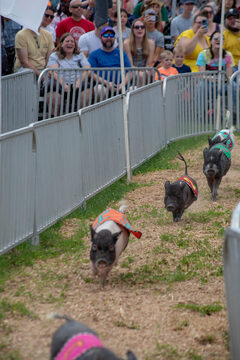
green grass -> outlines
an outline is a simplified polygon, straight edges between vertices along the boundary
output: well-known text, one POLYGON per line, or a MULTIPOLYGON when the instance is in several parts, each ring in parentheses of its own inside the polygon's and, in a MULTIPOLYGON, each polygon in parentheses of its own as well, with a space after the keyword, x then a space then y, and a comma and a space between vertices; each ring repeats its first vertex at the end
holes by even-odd
POLYGON ((139 173, 146 174, 144 173, 168 169, 175 169, 180 165, 177 163, 172 163, 172 160, 176 158, 177 152, 183 153, 184 151, 194 149, 198 146, 203 146, 207 144, 207 135, 200 135, 202 136, 188 138, 177 141, 169 144, 167 148, 162 150, 154 157, 149 161, 143 164, 138 168, 134 171, 134 175, 139 173))
POLYGON ((213 313, 220 312, 223 308, 223 306, 218 302, 214 304, 210 304, 204 305, 201 306, 195 303, 191 302, 190 302, 186 304, 184 303, 179 303, 177 306, 178 309, 185 309, 189 310, 193 312, 198 312, 201 316, 205 316, 207 315, 209 316, 213 314, 213 313))

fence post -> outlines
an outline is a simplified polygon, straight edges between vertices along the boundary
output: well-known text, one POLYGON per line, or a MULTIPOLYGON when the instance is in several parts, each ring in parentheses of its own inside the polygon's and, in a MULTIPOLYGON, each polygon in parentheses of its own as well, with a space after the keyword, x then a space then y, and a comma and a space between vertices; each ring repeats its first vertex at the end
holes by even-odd
POLYGON ((240 311, 239 307, 240 295, 240 226, 239 228, 240 220, 240 202, 233 212, 231 226, 232 227, 227 229, 224 235, 223 254, 224 270, 225 292, 226 290, 227 307, 229 326, 229 336, 230 342, 231 360, 238 360, 240 356, 240 344, 239 340, 240 328, 240 311))

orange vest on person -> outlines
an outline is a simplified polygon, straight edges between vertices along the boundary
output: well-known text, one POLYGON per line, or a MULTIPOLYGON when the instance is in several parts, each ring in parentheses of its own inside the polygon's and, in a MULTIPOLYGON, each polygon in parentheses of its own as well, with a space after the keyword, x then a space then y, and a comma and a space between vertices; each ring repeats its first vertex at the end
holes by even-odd
POLYGON ((198 190, 192 179, 188 176, 186 176, 186 175, 182 177, 177 180, 180 181, 178 180, 183 181, 189 186, 193 192, 196 199, 197 199, 198 195, 198 190))
POLYGON ((128 220, 125 215, 121 212, 111 208, 109 209, 108 209, 99 215, 95 220, 92 226, 93 229, 95 230, 102 224, 106 221, 111 220, 115 222, 126 229, 128 231, 134 235, 135 237, 140 238, 142 234, 141 232, 133 230, 128 220))

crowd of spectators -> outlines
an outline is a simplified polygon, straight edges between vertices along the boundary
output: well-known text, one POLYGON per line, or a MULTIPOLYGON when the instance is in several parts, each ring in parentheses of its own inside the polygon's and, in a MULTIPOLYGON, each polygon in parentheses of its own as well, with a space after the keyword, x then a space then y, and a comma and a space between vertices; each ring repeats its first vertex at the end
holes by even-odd
MULTIPOLYGON (((220 25, 222 0, 177 0, 176 7, 173 11, 171 0, 121 0, 121 20, 125 67, 157 67, 162 78, 180 73, 189 72, 206 71, 218 68, 220 41, 220 25), (171 39, 170 43, 166 43, 166 38, 171 39), (173 12, 176 16, 172 18, 173 12)), ((42 70, 52 65, 60 67, 120 67, 119 40, 119 32, 117 20, 117 0, 112 0, 112 5, 108 13, 108 22, 99 26, 95 26, 95 0, 50 0, 44 13, 38 35, 29 29, 23 28, 15 22, 6 18, 2 18, 1 26, 2 32, 1 46, 2 62, 2 74, 5 75, 31 68, 38 77, 42 70), (75 44, 74 49, 72 42, 74 38, 75 44), (60 53, 63 47, 65 52, 60 53)), ((240 22, 239 18, 240 0, 225 0, 223 42, 224 49, 222 65, 228 76, 238 69, 240 57, 240 22)), ((101 79, 103 86, 105 79, 101 79)))

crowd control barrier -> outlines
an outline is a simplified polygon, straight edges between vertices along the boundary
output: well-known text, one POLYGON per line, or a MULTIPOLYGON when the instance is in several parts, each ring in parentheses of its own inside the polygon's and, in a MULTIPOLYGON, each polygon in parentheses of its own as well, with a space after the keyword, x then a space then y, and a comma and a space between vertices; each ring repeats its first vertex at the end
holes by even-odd
MULTIPOLYGON (((75 69, 52 69, 46 68, 40 75, 38 80, 39 96, 39 118, 40 120, 63 115, 68 113, 73 112, 85 107, 99 102, 117 95, 121 94, 121 73, 120 68, 107 68, 75 69)), ((133 89, 138 88, 153 82, 155 78, 159 81, 160 75, 156 68, 144 68, 125 68, 126 84, 126 91, 133 89)))
POLYGON ((224 275, 227 305, 229 325, 229 336, 230 342, 231 360, 238 360, 240 355, 240 344, 239 340, 240 326, 240 313, 239 309, 240 289, 240 220, 240 202, 233 212, 232 219, 231 227, 226 230, 224 236, 223 252, 224 270, 224 275))
POLYGON ((27 126, 31 123, 37 121, 38 111, 38 88, 35 73, 31 70, 27 70, 25 71, 1 77, 2 91, 2 98, 1 121, 1 127, 0 131, 2 133, 18 129, 27 126))
MULTIPOLYGON (((0 255, 31 237, 36 244, 41 232, 80 206, 87 200, 127 173, 127 162, 130 162, 130 172, 165 147, 169 142, 183 137, 213 132, 216 127, 215 104, 216 86, 212 86, 215 73, 205 77, 201 73, 171 77, 162 81, 156 81, 144 86, 133 85, 125 95, 117 95, 65 115, 32 123, 27 127, 0 135, 0 159, 2 171, 0 175, 0 255), (127 132, 124 120, 125 108, 122 106, 127 103, 127 132)), ((221 102, 223 114, 227 108, 227 96, 224 82, 221 102)))

